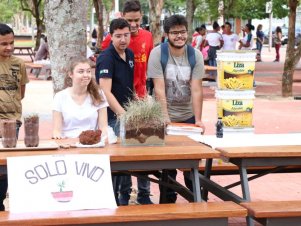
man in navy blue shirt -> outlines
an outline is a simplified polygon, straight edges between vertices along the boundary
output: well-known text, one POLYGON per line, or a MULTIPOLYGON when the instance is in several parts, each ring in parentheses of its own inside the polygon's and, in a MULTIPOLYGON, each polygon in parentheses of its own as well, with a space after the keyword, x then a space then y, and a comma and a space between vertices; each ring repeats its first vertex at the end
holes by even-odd
MULTIPOLYGON (((99 55, 96 65, 96 79, 104 93, 109 104, 108 113, 108 123, 114 130, 117 136, 119 133, 119 125, 117 125, 117 116, 121 115, 125 112, 124 107, 125 104, 134 97, 133 89, 134 69, 134 55, 132 51, 127 48, 130 42, 131 33, 130 32, 130 26, 126 20, 119 18, 112 21, 110 25, 111 43, 109 47, 99 55)), ((113 184, 117 205, 128 205, 131 191, 120 191, 120 196, 124 199, 118 199, 118 189, 122 180, 131 180, 130 176, 113 176, 113 184)))

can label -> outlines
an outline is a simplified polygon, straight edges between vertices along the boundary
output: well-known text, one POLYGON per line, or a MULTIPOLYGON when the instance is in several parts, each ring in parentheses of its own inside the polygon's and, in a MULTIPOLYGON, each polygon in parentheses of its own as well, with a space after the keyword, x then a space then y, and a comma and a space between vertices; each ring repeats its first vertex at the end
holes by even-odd
POLYGON ((255 62, 250 62, 228 61, 218 61, 217 63, 218 81, 218 88, 223 89, 231 89, 240 90, 251 89, 253 88, 254 74, 255 66, 255 62))
POLYGON ((221 117, 223 122, 224 127, 251 127, 252 125, 252 120, 253 100, 251 99, 217 99, 217 109, 218 117, 221 117))

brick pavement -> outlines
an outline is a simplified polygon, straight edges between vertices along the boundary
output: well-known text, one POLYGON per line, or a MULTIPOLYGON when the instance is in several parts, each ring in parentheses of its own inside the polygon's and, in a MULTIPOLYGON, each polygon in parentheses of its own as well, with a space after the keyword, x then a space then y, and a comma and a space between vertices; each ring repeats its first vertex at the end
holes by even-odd
MULTIPOLYGON (((253 123, 255 127, 255 133, 284 133, 301 132, 301 100, 295 100, 292 98, 281 98, 281 78, 285 53, 285 47, 281 48, 281 61, 278 63, 271 62, 274 60, 274 48, 270 53, 265 46, 262 55, 263 62, 256 63, 256 72, 255 76, 256 84, 256 97, 254 104, 253 123)), ((250 183, 252 200, 292 200, 296 199, 301 200, 300 181, 300 174, 277 174, 268 176, 255 180, 250 183), (287 184, 283 182, 287 180, 287 184)), ((41 139, 47 139, 51 137, 52 124, 51 122, 52 82, 34 78, 34 76, 30 75, 30 82, 27 87, 25 99, 23 101, 23 109, 25 114, 38 111, 41 117, 40 135, 41 139)), ((214 97, 214 86, 206 86, 204 89, 204 98, 203 117, 206 128, 206 134, 214 134, 214 125, 216 121, 216 103, 214 97)), ((301 66, 299 62, 294 77, 293 92, 294 96, 301 96, 301 66)), ((238 176, 217 176, 213 178, 221 184, 227 184, 236 179, 238 176)), ((151 190, 153 195, 152 198, 155 203, 158 203, 159 192, 157 185, 152 184, 151 190)), ((230 219, 230 226, 245 226, 245 219, 230 219)), ((210 194, 209 201, 221 201, 210 194)), ((183 182, 183 178, 182 173, 178 173, 178 180, 183 182)), ((239 188, 232 188, 235 192, 240 193, 239 188)), ((187 202, 179 197, 178 202, 187 202)), ((24 136, 21 128, 20 139, 24 136)), ((136 179, 133 179, 135 188, 136 179)))

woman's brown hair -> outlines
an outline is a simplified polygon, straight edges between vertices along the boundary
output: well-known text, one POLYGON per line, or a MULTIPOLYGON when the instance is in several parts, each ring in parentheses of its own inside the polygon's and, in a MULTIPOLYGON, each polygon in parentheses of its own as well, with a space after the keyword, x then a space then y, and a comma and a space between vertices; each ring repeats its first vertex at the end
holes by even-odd
MULTIPOLYGON (((87 92, 89 93, 92 100, 92 104, 95 106, 97 106, 101 104, 101 103, 105 101, 105 99, 103 95, 103 92, 100 92, 100 89, 94 78, 92 77, 90 82, 87 87, 87 92)), ((71 60, 70 65, 69 63, 68 73, 73 73, 74 70, 77 65, 81 63, 87 64, 91 66, 89 60, 85 58, 81 57, 77 58, 75 58, 71 60)), ((71 79, 68 75, 66 76, 65 77, 65 86, 72 86, 72 83, 67 81, 71 79)))

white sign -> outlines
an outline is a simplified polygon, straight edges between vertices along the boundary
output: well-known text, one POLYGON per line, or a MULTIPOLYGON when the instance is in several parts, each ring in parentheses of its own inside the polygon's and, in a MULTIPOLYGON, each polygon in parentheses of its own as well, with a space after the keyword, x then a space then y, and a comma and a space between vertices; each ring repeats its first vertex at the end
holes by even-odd
POLYGON ((109 155, 79 154, 81 155, 46 155, 36 156, 14 157, 7 158, 9 194, 9 200, 10 212, 29 212, 52 211, 75 210, 86 209, 117 208, 113 191, 109 155))
POLYGON ((271 13, 272 11, 272 1, 268 1, 270 2, 266 2, 266 13, 271 13))

